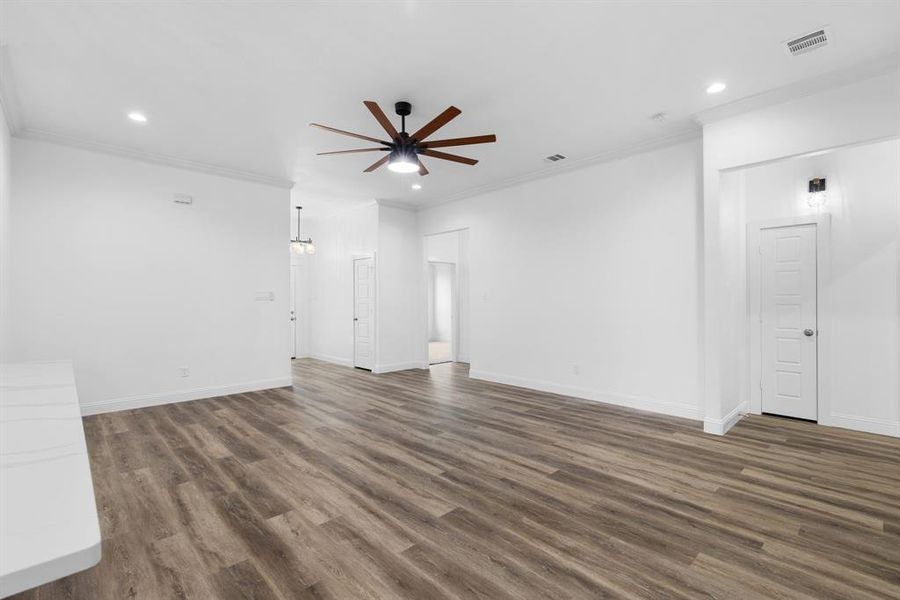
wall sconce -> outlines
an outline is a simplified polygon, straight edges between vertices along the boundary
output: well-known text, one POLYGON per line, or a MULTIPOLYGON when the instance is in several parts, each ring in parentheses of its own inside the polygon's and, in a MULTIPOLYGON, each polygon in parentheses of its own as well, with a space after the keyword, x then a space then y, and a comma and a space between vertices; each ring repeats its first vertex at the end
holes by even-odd
POLYGON ((819 208, 825 205, 827 199, 826 184, 826 180, 825 176, 820 178, 814 178, 809 180, 808 189, 807 203, 810 208, 819 208))
POLYGON ((291 239, 290 244, 291 250, 296 254, 315 254, 316 249, 311 238, 305 239, 306 240, 300 238, 300 216, 302 208, 301 206, 297 206, 297 238, 291 239))

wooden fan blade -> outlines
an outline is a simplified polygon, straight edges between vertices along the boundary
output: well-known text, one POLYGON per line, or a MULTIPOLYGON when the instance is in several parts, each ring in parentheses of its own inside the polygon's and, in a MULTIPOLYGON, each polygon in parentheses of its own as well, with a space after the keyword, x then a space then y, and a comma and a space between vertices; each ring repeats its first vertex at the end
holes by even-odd
POLYGON ((378 148, 373 148, 357 149, 340 151, 336 151, 317 153, 317 155, 330 155, 337 154, 354 153, 376 151, 388 151, 391 149, 387 147, 382 147, 378 148))
POLYGON ((446 124, 461 113, 460 109, 453 106, 451 106, 427 124, 415 133, 410 136, 413 140, 421 141, 446 124))
POLYGON ((311 126, 344 135, 386 145, 390 145, 390 142, 385 141, 367 136, 346 131, 315 123, 310 123, 311 126))
POLYGON ((475 165, 478 161, 478 160, 447 153, 425 149, 419 152, 420 154, 440 159, 466 164, 471 165, 475 165))
POLYGON ((387 162, 389 161, 390 155, 386 155, 366 169, 365 168, 364 172, 371 172, 377 169, 387 162))
POLYGON ((398 139, 399 135, 395 128, 377 103, 373 101, 364 101, 364 104, 369 110, 375 118, 388 134, 392 140, 398 139))
POLYGON ((496 135, 491 134, 489 135, 485 135, 451 139, 422 142, 421 147, 426 148, 447 147, 496 142, 496 135))
POLYGON ((422 162, 421 160, 417 158, 417 161, 419 165, 419 170, 418 172, 420 176, 424 176, 430 173, 429 172, 428 170, 422 162))

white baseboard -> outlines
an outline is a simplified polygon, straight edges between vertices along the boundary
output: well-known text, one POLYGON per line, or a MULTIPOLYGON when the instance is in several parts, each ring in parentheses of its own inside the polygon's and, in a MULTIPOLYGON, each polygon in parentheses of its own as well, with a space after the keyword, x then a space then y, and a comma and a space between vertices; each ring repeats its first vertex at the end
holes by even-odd
POLYGON ((315 353, 310 353, 309 357, 314 359, 323 361, 344 366, 353 367, 353 360, 341 357, 315 353))
POLYGON ((737 406, 724 417, 720 419, 704 418, 704 432, 715 435, 723 435, 729 431, 748 411, 748 402, 744 401, 737 406))
POLYGON ((283 387, 288 387, 292 385, 292 376, 267 379, 221 386, 189 389, 162 393, 111 399, 85 403, 81 403, 81 411, 83 416, 140 408, 240 393, 283 387))
POLYGON ((892 421, 881 419, 833 413, 828 423, 829 426, 844 428, 871 433, 895 437, 900 437, 900 422, 892 421))
POLYGON ((384 365, 376 365, 372 371, 373 373, 380 374, 398 371, 414 369, 428 369, 429 367, 427 362, 422 362, 414 361, 412 362, 396 363, 384 365))
POLYGON ((479 370, 470 370, 469 374, 470 378, 557 394, 662 414, 696 420, 701 420, 701 415, 699 407, 641 397, 610 393, 549 382, 487 372, 479 370))

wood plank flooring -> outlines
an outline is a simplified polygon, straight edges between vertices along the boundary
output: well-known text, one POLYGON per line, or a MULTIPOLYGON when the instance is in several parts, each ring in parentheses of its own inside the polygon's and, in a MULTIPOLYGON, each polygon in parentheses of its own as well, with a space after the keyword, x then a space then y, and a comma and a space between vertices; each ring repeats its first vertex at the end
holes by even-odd
POLYGON ((85 421, 103 537, 103 559, 98 567, 19 595, 16 599, 216 598, 220 599, 391 598, 439 599, 448 598, 736 598, 847 599, 900 598, 900 440, 767 417, 746 417, 724 438, 703 435, 698 423, 468 379, 463 364, 381 375, 304 359, 295 361, 295 387, 88 417, 85 421))

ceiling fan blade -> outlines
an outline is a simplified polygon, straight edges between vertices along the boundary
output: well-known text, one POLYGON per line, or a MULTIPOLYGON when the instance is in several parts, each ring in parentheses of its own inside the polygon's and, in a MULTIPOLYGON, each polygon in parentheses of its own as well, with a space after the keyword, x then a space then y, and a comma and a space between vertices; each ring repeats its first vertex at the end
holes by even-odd
POLYGON ((488 135, 485 135, 451 139, 422 142, 421 147, 426 148, 447 147, 496 142, 496 135, 492 134, 488 135))
POLYGON ((311 126, 344 135, 377 143, 388 145, 391 143, 389 142, 367 136, 346 131, 315 123, 310 123, 311 126))
POLYGON ((419 152, 421 154, 426 156, 471 165, 475 165, 478 161, 478 160, 447 153, 425 149, 419 152))
POLYGON ((317 153, 317 155, 329 155, 338 154, 355 153, 375 151, 388 151, 391 149, 387 147, 383 147, 379 148, 373 148, 357 149, 340 151, 336 151, 317 153))
POLYGON ((363 171, 366 172, 370 172, 374 171, 380 167, 388 161, 391 155, 387 155, 382 158, 363 171))
POLYGON ((460 109, 453 106, 451 106, 415 133, 410 136, 414 140, 421 141, 446 124, 461 113, 460 109))
POLYGON ((429 174, 428 170, 425 166, 420 159, 416 158, 419 165, 419 170, 418 172, 420 176, 424 176, 429 174))
POLYGON ((364 104, 369 110, 375 118, 388 134, 392 140, 398 139, 399 135, 395 128, 377 103, 373 101, 364 101, 364 104))

